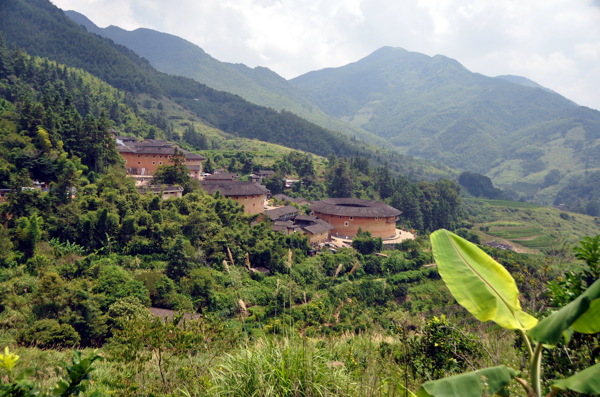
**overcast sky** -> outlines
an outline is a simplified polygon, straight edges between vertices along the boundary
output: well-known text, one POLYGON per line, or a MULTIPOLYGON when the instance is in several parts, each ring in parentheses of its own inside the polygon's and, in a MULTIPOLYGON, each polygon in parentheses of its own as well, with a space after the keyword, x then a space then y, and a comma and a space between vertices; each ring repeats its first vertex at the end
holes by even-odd
POLYGON ((128 30, 144 27, 176 35, 195 43, 218 60, 255 66, 266 66, 286 78, 292 78, 309 71, 351 63, 384 46, 400 47, 429 55, 441 54, 456 59, 471 71, 490 76, 509 74, 525 76, 553 90, 580 104, 600 110, 600 0, 171 0, 50 0, 64 10, 75 10, 85 15, 100 27, 115 25, 128 30))

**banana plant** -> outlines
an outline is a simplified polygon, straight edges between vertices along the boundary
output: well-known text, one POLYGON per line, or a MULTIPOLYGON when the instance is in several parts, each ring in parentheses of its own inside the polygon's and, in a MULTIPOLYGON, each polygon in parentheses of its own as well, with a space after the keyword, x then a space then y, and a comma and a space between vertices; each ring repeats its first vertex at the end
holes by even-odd
MULTIPOLYGON (((417 392, 417 397, 482 397, 496 394, 502 396, 508 395, 507 387, 514 380, 523 387, 528 397, 542 397, 541 382, 542 369, 541 362, 543 349, 555 346, 562 337, 568 338, 573 332, 588 333, 600 333, 600 280, 596 280, 586 291, 573 301, 540 321, 522 310, 519 300, 519 291, 513 278, 506 269, 474 244, 446 230, 442 229, 431 234, 432 249, 441 277, 458 303, 464 307, 481 322, 493 321, 503 328, 519 331, 529 352, 529 380, 521 378, 518 371, 504 366, 489 368, 424 383, 417 392)), ((592 394, 600 394, 600 364, 596 364, 568 378, 554 381, 547 396, 551 397, 563 390, 569 390, 581 393, 592 394)))

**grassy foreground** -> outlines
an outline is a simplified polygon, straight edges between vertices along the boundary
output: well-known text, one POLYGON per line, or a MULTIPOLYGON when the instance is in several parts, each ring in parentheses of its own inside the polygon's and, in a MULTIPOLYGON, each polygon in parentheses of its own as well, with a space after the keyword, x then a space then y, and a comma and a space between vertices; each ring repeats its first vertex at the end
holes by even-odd
MULTIPOLYGON (((450 358, 447 352, 458 347, 456 339, 438 338, 453 327, 442 317, 434 334, 442 332, 424 345, 414 332, 407 332, 406 337, 379 334, 345 335, 333 338, 309 338, 298 335, 282 336, 267 335, 252 340, 243 338, 223 349, 222 340, 203 344, 208 349, 183 349, 179 346, 166 344, 136 352, 137 358, 129 362, 126 358, 128 348, 119 349, 114 345, 95 351, 84 350, 83 357, 98 353, 105 359, 95 363, 88 386, 88 394, 124 396, 137 395, 201 396, 400 396, 411 395, 407 389, 416 390, 419 384, 438 375, 430 365, 447 358, 445 368, 438 368, 444 373, 452 373, 462 367, 458 357, 450 358), (441 356, 427 361, 423 355, 432 349, 437 349, 441 356)), ((14 351, 21 357, 14 372, 22 372, 26 366, 32 373, 31 377, 41 390, 48 390, 60 379, 59 362, 69 362, 72 353, 69 349, 60 351, 18 348, 14 351)), ((518 357, 498 357, 497 352, 506 350, 513 343, 513 334, 500 332, 496 337, 479 339, 474 334, 460 343, 472 344, 472 352, 463 351, 462 359, 468 362, 468 368, 497 362, 518 364, 518 357)), ((170 335, 181 342, 189 324, 170 335)))

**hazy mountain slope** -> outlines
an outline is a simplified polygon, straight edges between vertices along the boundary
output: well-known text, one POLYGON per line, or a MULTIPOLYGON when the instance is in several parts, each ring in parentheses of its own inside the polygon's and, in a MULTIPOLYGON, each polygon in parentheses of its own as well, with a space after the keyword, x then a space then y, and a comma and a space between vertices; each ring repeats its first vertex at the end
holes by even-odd
POLYGON ((117 88, 128 92, 134 99, 144 94, 154 98, 167 97, 192 112, 206 124, 236 137, 261 140, 324 156, 336 155, 345 157, 359 154, 372 160, 374 165, 388 164, 392 170, 409 176, 415 179, 429 179, 451 175, 453 171, 444 166, 440 166, 428 161, 415 159, 362 143, 316 125, 288 112, 280 112, 250 103, 239 96, 213 89, 186 77, 174 76, 157 71, 144 59, 125 47, 91 33, 65 16, 63 12, 46 0, 13 0, 3 3, 0 15, 0 33, 11 48, 21 48, 33 55, 44 57, 69 66, 75 66, 100 78, 117 88))
MULTIPOLYGON (((545 175, 552 169, 560 169, 562 178, 557 185, 565 185, 568 175, 599 166, 588 155, 598 150, 600 130, 600 112, 578 106, 571 101, 524 78, 512 77, 492 78, 470 72, 456 61, 440 55, 431 57, 397 48, 385 47, 354 63, 341 67, 311 72, 290 81, 310 94, 313 101, 324 110, 335 116, 352 122, 384 138, 406 153, 440 161, 453 167, 488 174, 498 183, 529 195, 534 195, 542 188, 545 175)), ((541 194, 546 202, 553 201, 541 194)))
POLYGON ((132 50, 149 61, 156 69, 166 73, 188 77, 215 89, 236 94, 253 103, 278 110, 287 110, 325 128, 340 132, 385 147, 385 142, 374 134, 330 116, 325 113, 309 100, 306 94, 270 69, 262 67, 250 68, 244 65, 221 62, 211 56, 196 45, 176 36, 144 28, 128 31, 115 26, 100 28, 83 15, 74 11, 65 11, 66 15, 77 23, 84 26, 89 31, 110 39, 132 50))
POLYGON ((187 78, 171 76, 157 71, 145 60, 126 48, 87 32, 68 18, 47 0, 14 0, 3 5, 0 17, 0 30, 9 45, 22 48, 34 55, 48 58, 64 64, 85 70, 119 88, 135 94, 167 95, 184 105, 210 125, 237 136, 263 140, 323 155, 354 155, 357 151, 362 153, 366 150, 356 143, 292 115, 284 114, 252 104, 237 96, 215 90, 187 78))
POLYGON ((527 78, 522 76, 508 75, 499 75, 501 76, 496 76, 497 79, 500 79, 511 82, 515 84, 536 88, 541 88, 553 93, 557 93, 527 78))

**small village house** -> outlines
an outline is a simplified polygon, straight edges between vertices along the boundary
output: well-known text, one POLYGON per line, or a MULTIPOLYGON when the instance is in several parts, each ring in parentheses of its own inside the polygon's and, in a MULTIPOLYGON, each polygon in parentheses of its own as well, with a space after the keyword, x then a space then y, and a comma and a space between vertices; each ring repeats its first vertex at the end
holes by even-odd
POLYGON ((232 199, 240 204, 244 207, 244 211, 248 214, 261 214, 264 210, 269 190, 264 186, 254 182, 235 181, 227 180, 205 180, 201 182, 202 188, 211 195, 217 192, 226 197, 232 199))
POLYGON ((117 137, 117 150, 124 159, 127 174, 135 179, 137 185, 143 185, 148 183, 159 166, 164 165, 171 165, 170 158, 178 152, 185 156, 185 162, 188 169, 190 177, 197 180, 201 180, 203 156, 181 149, 176 145, 163 140, 146 139, 139 141, 131 137, 117 137))

